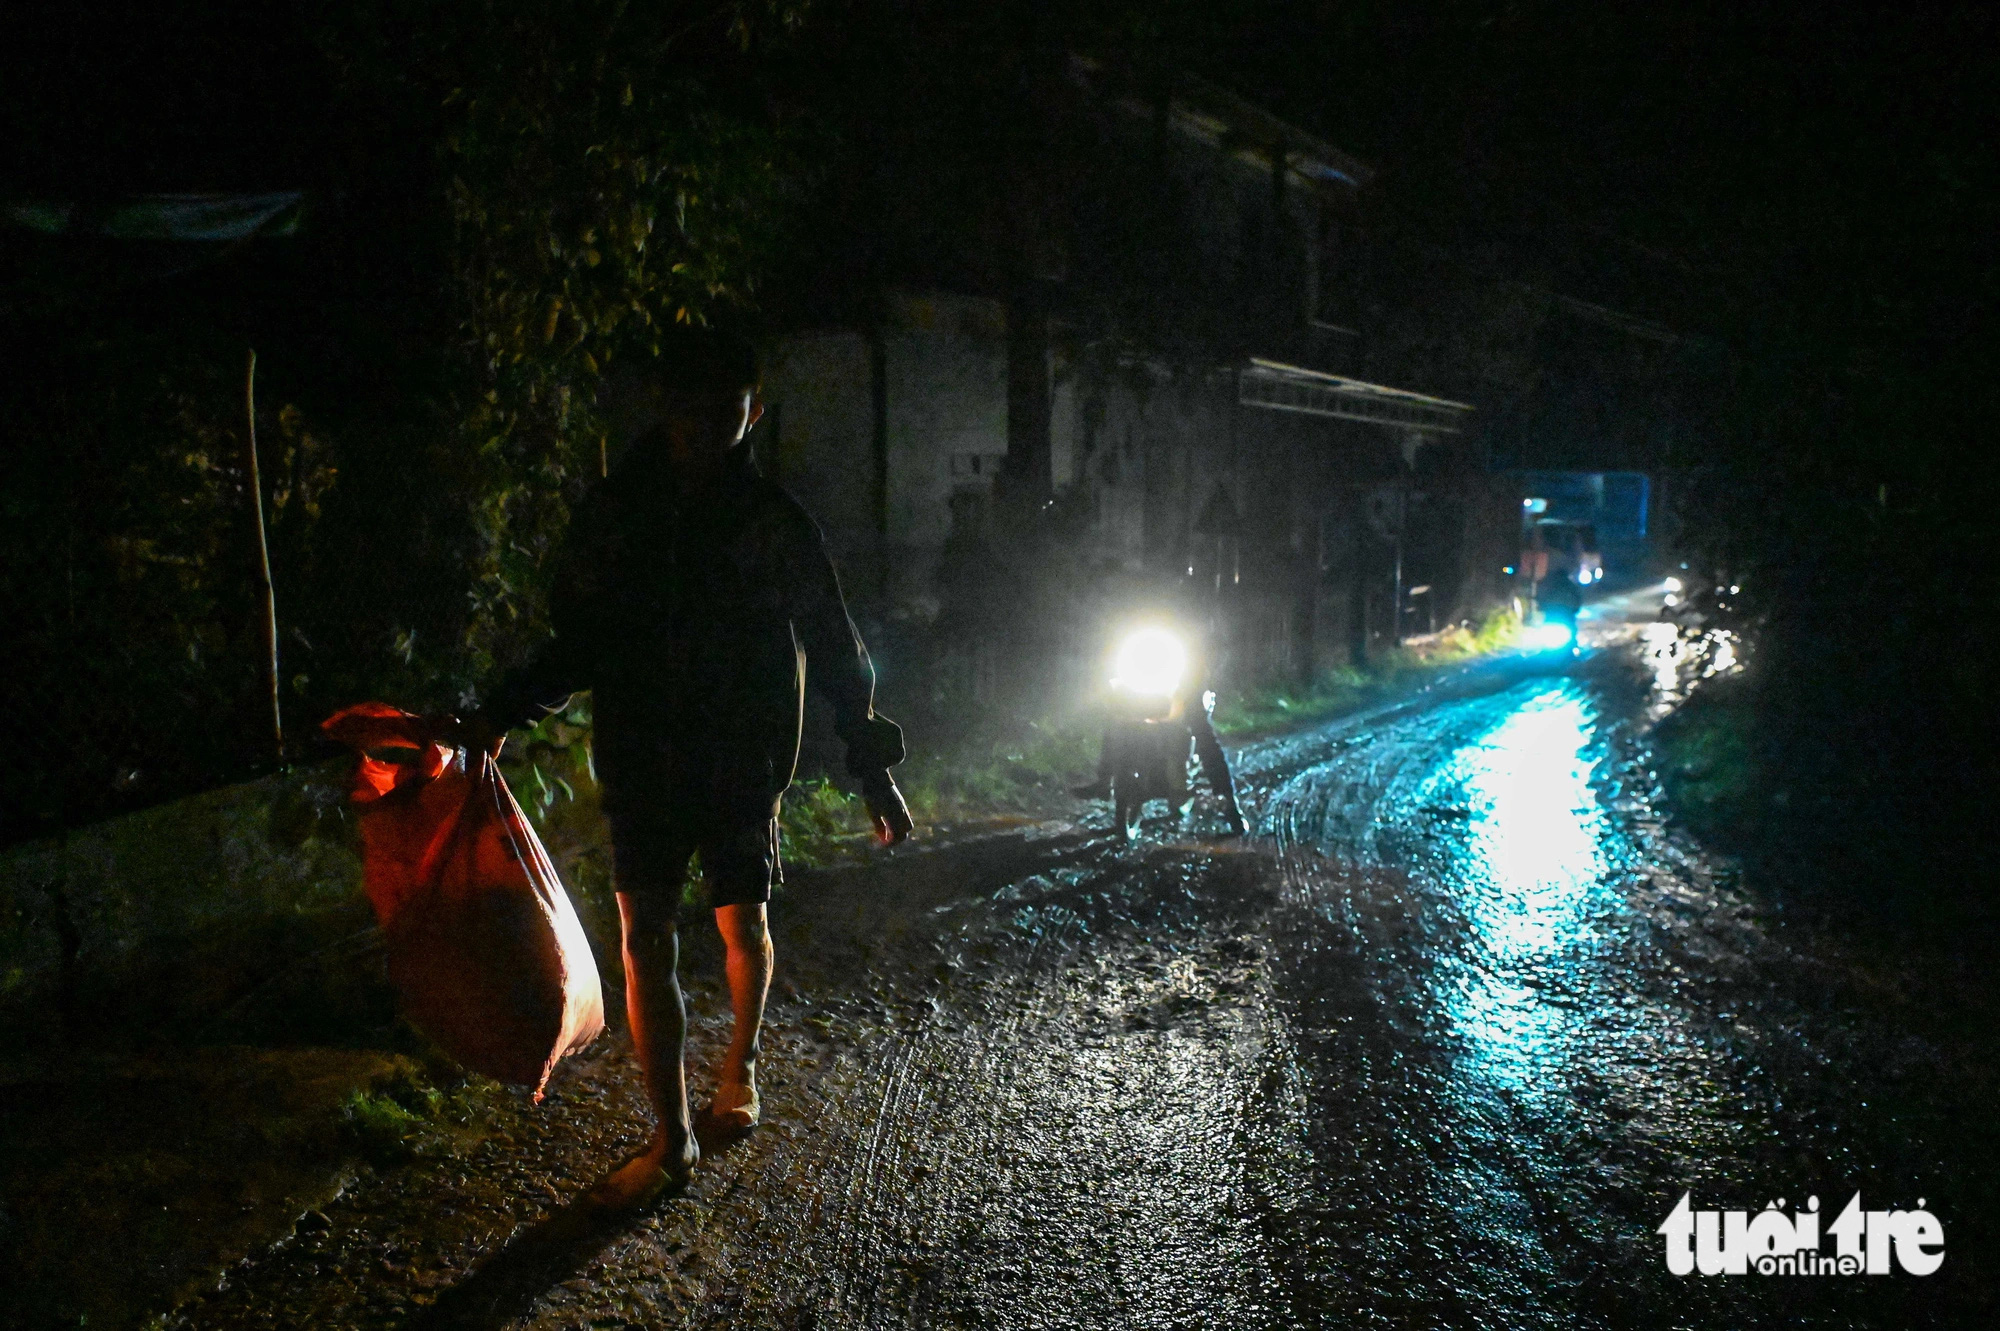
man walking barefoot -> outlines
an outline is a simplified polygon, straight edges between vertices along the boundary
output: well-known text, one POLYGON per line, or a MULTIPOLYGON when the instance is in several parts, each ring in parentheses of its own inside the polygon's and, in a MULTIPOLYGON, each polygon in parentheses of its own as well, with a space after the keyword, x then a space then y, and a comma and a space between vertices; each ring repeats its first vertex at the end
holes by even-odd
POLYGON ((735 1028, 708 1114, 724 1132, 749 1130, 761 1120, 757 1073, 760 1031, 773 962, 766 903, 779 876, 777 811, 797 764, 805 681, 825 694, 880 839, 893 845, 911 832, 911 818, 888 770, 905 756, 900 728, 872 711, 874 675, 816 526, 790 496, 756 472, 743 437, 762 415, 755 355, 745 343, 706 330, 681 332, 663 353, 655 383, 661 419, 575 516, 552 603, 555 637, 533 661, 504 680, 468 728, 488 735, 526 722, 584 687, 594 690, 595 762, 611 830, 631 1035, 658 1127, 647 1150, 608 1175, 589 1196, 608 1208, 636 1205, 683 1186, 698 1161, 684 1067, 685 1011, 677 976, 677 915, 692 856, 698 853, 725 949, 735 1028))

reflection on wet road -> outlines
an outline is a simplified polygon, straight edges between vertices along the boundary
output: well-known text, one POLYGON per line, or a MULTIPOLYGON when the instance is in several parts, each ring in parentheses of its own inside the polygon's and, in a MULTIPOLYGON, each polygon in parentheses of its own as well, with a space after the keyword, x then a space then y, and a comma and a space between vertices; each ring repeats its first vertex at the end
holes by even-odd
POLYGON ((1967 1325, 1989 1283, 1969 1208, 1990 1192, 1990 1075, 1904 1019, 1889 970, 1791 942, 1729 872, 1664 825, 1643 731, 1679 677, 1613 651, 1575 670, 1516 660, 1480 668, 1406 703, 1244 749, 1240 776, 1265 834, 1246 846, 1175 836, 1128 848, 1095 826, 896 862, 883 871, 802 875, 778 914, 781 963, 798 993, 775 1006, 767 1129, 706 1168, 693 1194, 524 1281, 496 1281, 494 1257, 530 1196, 551 1211, 637 1134, 635 1076, 621 1052, 606 1052, 554 1091, 546 1111, 476 1157, 357 1185, 325 1234, 268 1258, 199 1308, 194 1325, 427 1323, 471 1326, 1114 1327, 1967 1325), (1748 1209, 1814 1192, 1837 1206, 1857 1187, 1882 1205, 1929 1197, 1946 1222, 1948 1260, 1937 1276, 1834 1280, 1672 1278, 1654 1230, 1686 1189, 1707 1206, 1748 1209), (377 1270, 385 1250, 427 1282, 408 1295, 354 1292, 338 1273, 377 1270))
POLYGON ((1853 981, 1767 937, 1753 903, 1696 848, 1664 832, 1637 722, 1648 710, 1643 691, 1586 674, 1488 678, 1488 690, 1391 715, 1362 731, 1287 742, 1291 764, 1321 744, 1328 757, 1278 781, 1270 799, 1292 907, 1279 981, 1310 1078, 1313 1209, 1295 1234, 1293 1268, 1338 1270, 1299 1311, 1422 1325, 1723 1325, 1750 1315, 1832 1326, 1953 1324, 1972 1287, 1803 1286, 1785 1281, 1690 1282, 1666 1276, 1654 1228, 1684 1189, 1713 1205, 1755 1210, 1778 1198, 1887 1188, 1902 1205, 1949 1186, 1949 1136, 1975 1137, 1939 1105, 1927 1116, 1939 1139, 1926 1144, 1866 1105, 1869 1043, 1904 1038, 1851 1021, 1829 1026, 1817 984, 1853 981))
POLYGON ((1475 961, 1462 970, 1444 1009, 1464 1048, 1459 1075, 1490 1081, 1524 1095, 1557 1084, 1577 1032, 1563 1009, 1544 1000, 1527 977, 1563 964, 1565 956, 1590 944, 1587 908, 1603 892, 1603 821, 1587 782, 1594 762, 1583 755, 1591 732, 1589 708, 1581 698, 1561 689, 1533 697, 1481 740, 1459 752, 1425 788, 1428 798, 1462 800, 1470 815, 1459 857, 1470 891, 1462 898, 1473 934, 1475 961))
MULTIPOLYGON (((1422 1216, 1425 1243, 1344 1288, 1344 1306, 1448 1319, 1458 1311, 1573 1317, 1582 1311, 1562 1295, 1606 1255, 1587 1248, 1619 1237, 1603 1230, 1598 1172, 1607 1148, 1630 1148, 1632 1119, 1669 1120, 1677 1136, 1702 1132, 1700 1105, 1674 1105, 1684 1086, 1709 1086, 1728 1072, 1679 1037, 1671 1002, 1636 1001, 1665 968, 1631 935, 1635 918, 1619 890, 1641 856, 1592 779, 1608 760, 1593 699, 1577 681, 1544 677, 1474 699, 1444 703, 1379 729, 1366 740, 1366 777, 1355 780, 1358 755, 1305 770, 1276 793, 1289 881, 1319 926, 1289 977, 1308 1015, 1337 994, 1348 1022, 1315 1058, 1332 1136, 1349 1139, 1358 1100, 1366 1100, 1367 1150, 1378 1155, 1383 1182, 1328 1229, 1347 1230, 1371 1208, 1422 1216)), ((1638 1212, 1622 1260, 1639 1262, 1650 1230, 1638 1212)))

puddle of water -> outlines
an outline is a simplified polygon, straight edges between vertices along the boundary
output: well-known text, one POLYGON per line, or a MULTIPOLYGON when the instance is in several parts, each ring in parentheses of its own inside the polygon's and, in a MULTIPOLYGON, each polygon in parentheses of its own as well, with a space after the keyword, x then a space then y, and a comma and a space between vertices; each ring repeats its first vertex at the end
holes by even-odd
POLYGON ((1452 789, 1468 809, 1459 898, 1476 943, 1445 1004, 1445 1016, 1463 1043, 1464 1072, 1520 1092, 1552 1092, 1576 1034, 1576 1014, 1547 1001, 1523 977, 1563 965, 1564 956, 1590 949, 1594 913, 1604 906, 1606 820, 1589 781, 1597 761, 1587 754, 1596 721, 1592 707, 1573 687, 1563 684, 1532 698, 1477 742, 1459 750, 1433 783, 1452 789))
POLYGON ((1644 624, 1638 630, 1640 662, 1652 673, 1651 694, 1647 709, 1648 720, 1657 721, 1680 706, 1699 683, 1741 669, 1740 640, 1731 630, 1715 629, 1687 635, 1674 623, 1657 621, 1644 624))

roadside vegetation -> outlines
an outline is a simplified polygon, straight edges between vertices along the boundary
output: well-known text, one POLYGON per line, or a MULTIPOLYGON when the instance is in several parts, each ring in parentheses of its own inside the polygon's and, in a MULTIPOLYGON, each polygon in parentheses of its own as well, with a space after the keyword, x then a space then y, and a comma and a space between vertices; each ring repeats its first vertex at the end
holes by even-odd
POLYGON ((1522 621, 1509 607, 1491 610, 1476 626, 1459 625, 1379 655, 1366 670, 1346 665, 1321 673, 1311 685, 1281 684, 1220 697, 1214 723, 1218 734, 1238 739, 1292 725, 1342 714, 1377 700, 1408 684, 1412 678, 1516 645, 1522 621))
POLYGON ((1652 736, 1676 812, 1705 842, 1725 848, 1742 846, 1749 831, 1789 802, 1792 794, 1782 783, 1766 780, 1754 745, 1756 702, 1744 676, 1739 674, 1707 683, 1656 728, 1652 736))
POLYGON ((227 155, 243 120, 265 120, 280 149, 251 162, 179 161, 128 163, 90 131, 103 98, 141 94, 53 76, 12 139, 115 196, 160 170, 168 193, 216 178, 297 181, 313 200, 297 230, 192 262, 189 280, 92 286, 97 250, 32 251, 51 289, 19 304, 3 338, 19 396, 9 407, 16 446, 0 459, 0 604, 19 644, 9 668, 48 723, 28 728, 0 781, 0 845, 24 842, 297 763, 312 722, 359 698, 389 698, 419 710, 449 710, 544 637, 546 568, 575 502, 607 465, 606 376, 647 365, 674 328, 741 316, 788 253, 813 175, 812 132, 770 92, 771 64, 795 36, 803 5, 730 0, 701 11, 590 0, 558 6, 447 0, 409 10, 373 4, 275 13, 255 23, 165 9, 155 21, 182 61, 238 71, 266 99, 255 116, 225 94, 178 86, 173 104, 186 140, 227 155), (253 412, 275 595, 287 753, 276 753, 251 605, 245 449, 253 412))

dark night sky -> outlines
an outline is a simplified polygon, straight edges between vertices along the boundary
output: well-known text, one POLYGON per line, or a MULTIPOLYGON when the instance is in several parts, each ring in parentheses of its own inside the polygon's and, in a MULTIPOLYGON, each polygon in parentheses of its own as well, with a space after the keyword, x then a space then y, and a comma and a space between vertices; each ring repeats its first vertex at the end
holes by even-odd
POLYGON ((1826 333, 1840 323, 1859 340, 1950 348, 1978 315, 1976 287, 1992 285, 1983 225, 1992 222, 1995 59, 2000 31, 1992 5, 1812 5, 1775 0, 1635 6, 1536 0, 1391 5, 1273 1, 1258 22, 1212 25, 1202 40, 1222 74, 1382 166, 1388 178, 1443 209, 1463 208, 1474 226, 1568 229, 1633 254, 1653 254, 1651 289, 1609 293, 1648 312, 1730 333, 1773 315, 1800 319, 1826 333))
MULTIPOLYGON (((1241 0, 1238 4, 1168 0, 1158 20, 1190 62, 1376 163, 1402 199, 1444 227, 1602 248, 1629 258, 1619 288, 1574 293, 1732 338, 1777 318, 1931 362, 1970 339, 1993 280, 1984 234, 1992 223, 1996 7, 1970 4, 1830 5, 1766 0, 1637 6, 1558 0, 1241 0)), ((133 190, 289 186, 317 170, 321 85, 295 13, 226 3, 199 7, 205 23, 181 22, 172 5, 54 9, 9 20, 2 183, 14 191, 61 183, 133 190)))

